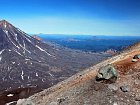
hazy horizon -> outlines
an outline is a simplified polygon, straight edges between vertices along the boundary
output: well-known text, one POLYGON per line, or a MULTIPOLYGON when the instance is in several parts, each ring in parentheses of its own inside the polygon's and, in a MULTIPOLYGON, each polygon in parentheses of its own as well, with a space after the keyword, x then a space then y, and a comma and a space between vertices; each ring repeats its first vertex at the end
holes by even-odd
POLYGON ((140 29, 139 31, 140 23, 140 13, 139 15, 140 7, 140 1, 138 0, 69 0, 71 1, 65 0, 26 0, 22 1, 14 0, 12 1, 12 2, 9 0, 5 1, 0 1, 1 4, 0 9, 0 20, 4 19, 8 21, 17 27, 21 29, 27 33, 32 33, 59 34, 86 35, 103 35, 122 36, 127 35, 132 36, 136 36, 140 35, 140 29))

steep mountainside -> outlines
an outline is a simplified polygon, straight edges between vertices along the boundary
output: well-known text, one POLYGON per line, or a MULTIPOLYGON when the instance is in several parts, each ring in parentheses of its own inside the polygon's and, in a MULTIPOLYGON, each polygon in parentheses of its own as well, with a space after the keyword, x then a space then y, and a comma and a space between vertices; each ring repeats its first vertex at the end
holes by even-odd
MULTIPOLYGON (((21 103, 31 103, 31 105, 82 105, 140 105, 140 55, 140 51, 139 47, 140 44, 138 43, 126 50, 122 53, 102 62, 82 72, 78 73, 70 78, 50 88, 32 96, 30 98, 21 100, 18 101, 18 105, 21 105, 21 103), (117 80, 112 82, 107 80, 108 79, 103 79, 99 81, 97 81, 97 74, 100 72, 101 68, 102 68, 109 64, 111 64, 115 69, 117 73, 117 80)), ((109 72, 108 71, 106 76, 110 76, 109 72)), ((100 77, 102 77, 106 74, 101 74, 100 77)), ((111 70, 110 68, 107 70, 111 70)))
MULTIPOLYGON (((98 62, 104 59, 108 56, 107 54, 89 53, 81 52, 63 48, 64 47, 55 47, 54 45, 48 44, 42 41, 30 36, 24 32, 19 29, 15 27, 11 24, 4 20, 1 21, 0 22, 0 105, 1 105, 6 102, 4 101, 10 100, 11 102, 12 98, 13 97, 6 96, 10 93, 14 94, 14 100, 17 100, 20 97, 18 95, 22 92, 22 89, 31 88, 36 88, 35 90, 37 91, 42 89, 47 88, 67 78, 80 70, 98 62)), ((24 94, 20 98, 27 96, 28 95, 24 94)), ((28 92, 29 96, 30 92, 28 92)))

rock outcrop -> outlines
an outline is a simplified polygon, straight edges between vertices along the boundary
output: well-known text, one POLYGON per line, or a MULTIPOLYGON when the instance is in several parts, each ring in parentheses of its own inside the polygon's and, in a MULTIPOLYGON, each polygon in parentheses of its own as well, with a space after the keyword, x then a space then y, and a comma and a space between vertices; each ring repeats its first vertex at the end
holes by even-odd
POLYGON ((115 82, 117 78, 118 75, 117 70, 112 66, 114 65, 109 64, 104 67, 100 68, 96 77, 97 82, 98 81, 103 80, 108 80, 112 82, 115 82))

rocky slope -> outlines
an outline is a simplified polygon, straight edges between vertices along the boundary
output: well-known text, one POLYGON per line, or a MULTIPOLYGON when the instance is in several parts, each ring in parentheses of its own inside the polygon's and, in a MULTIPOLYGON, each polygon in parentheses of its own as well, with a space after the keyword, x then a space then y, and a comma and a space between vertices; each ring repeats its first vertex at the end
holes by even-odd
MULTIPOLYGON (((138 43, 121 53, 109 59, 105 60, 100 63, 81 72, 80 72, 66 80, 62 82, 61 82, 54 86, 48 89, 36 94, 32 96, 27 99, 19 100, 17 104, 18 105, 28 105, 26 104, 35 105, 140 105, 140 65, 139 56, 134 60, 134 56, 138 54, 139 55, 140 53, 140 43, 138 43), (99 80, 98 82, 96 77, 100 70, 108 64, 111 64, 115 69, 118 74, 117 75, 117 80, 113 82, 109 82, 109 80, 105 79, 99 80)), ((107 74, 108 77, 111 74, 107 74)), ((103 73, 101 77, 104 75, 103 73)))
POLYGON ((66 49, 62 47, 55 47, 55 46, 48 43, 42 42, 42 41, 30 36, 24 32, 14 26, 5 20, 1 20, 3 21, 0 21, 0 105, 2 105, 6 103, 7 102, 16 100, 20 98, 26 97, 33 93, 45 88, 45 89, 57 83, 58 82, 63 80, 76 73, 80 70, 89 66, 93 64, 95 64, 103 59, 107 58, 108 55, 106 54, 88 53, 75 51, 66 49), (13 96, 9 95, 7 94, 13 94, 13 96))

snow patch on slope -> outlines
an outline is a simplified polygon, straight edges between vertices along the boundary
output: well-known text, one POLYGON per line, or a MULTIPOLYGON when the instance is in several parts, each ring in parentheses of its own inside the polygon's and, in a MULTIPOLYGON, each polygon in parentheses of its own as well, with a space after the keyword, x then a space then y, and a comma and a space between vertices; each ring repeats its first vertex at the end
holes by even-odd
POLYGON ((55 57, 54 56, 47 52, 43 49, 37 45, 35 46, 41 51, 45 52, 47 55, 51 56, 55 57))
POLYGON ((6 50, 4 49, 0 51, 0 63, 2 60, 2 55, 1 54, 6 50))
POLYGON ((0 55, 6 50, 4 49, 0 51, 0 55))
POLYGON ((23 81, 24 79, 24 75, 23 77, 24 73, 22 70, 21 77, 23 81))

